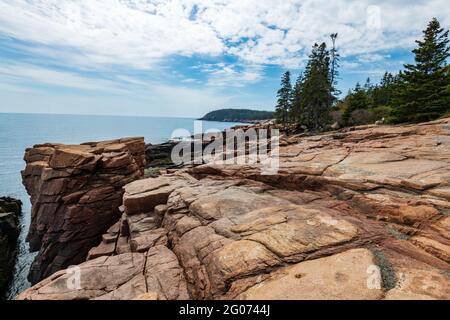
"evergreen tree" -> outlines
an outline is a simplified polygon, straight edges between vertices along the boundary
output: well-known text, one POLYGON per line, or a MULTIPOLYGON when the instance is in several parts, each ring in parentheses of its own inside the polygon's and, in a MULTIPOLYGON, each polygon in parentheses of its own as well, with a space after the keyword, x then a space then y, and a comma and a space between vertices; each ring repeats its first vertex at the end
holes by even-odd
POLYGON ((330 51, 331 60, 330 73, 333 97, 333 102, 337 102, 337 98, 341 93, 341 91, 337 89, 337 80, 339 76, 339 72, 338 70, 339 66, 340 56, 336 47, 336 41, 339 33, 335 33, 330 35, 330 37, 332 41, 332 47, 330 51))
POLYGON ((370 106, 370 100, 368 95, 367 90, 363 89, 359 83, 358 82, 353 93, 348 97, 347 104, 346 108, 343 115, 343 120, 347 123, 348 123, 351 117, 353 112, 356 110, 365 110, 369 108, 370 106))
POLYGON ((306 67, 301 85, 301 92, 302 94, 300 106, 301 114, 301 122, 309 128, 313 130, 319 130, 329 123, 329 115, 333 99, 332 88, 332 83, 330 69, 330 54, 326 47, 325 42, 320 45, 316 44, 314 45, 306 67))
POLYGON ((372 85, 370 77, 369 76, 366 80, 366 82, 364 86, 364 89, 367 91, 371 91, 373 89, 373 85, 372 85))
POLYGON ((415 64, 409 64, 405 65, 405 70, 401 77, 401 83, 393 103, 394 111, 394 122, 416 122, 433 120, 448 112, 450 105, 450 93, 448 89, 450 85, 450 75, 445 71, 446 61, 450 55, 449 38, 448 40, 449 31, 444 31, 435 17, 428 25, 426 30, 423 31, 424 35, 423 40, 417 40, 418 47, 412 51, 415 56, 415 64))
POLYGON ((281 84, 281 88, 279 89, 277 94, 278 100, 275 112, 275 116, 278 122, 284 125, 285 127, 288 122, 288 118, 290 109, 291 99, 292 87, 290 78, 291 78, 290 72, 286 71, 282 77, 281 84))
POLYGON ((300 74, 297 79, 292 91, 291 100, 290 118, 292 122, 297 123, 301 122, 302 106, 302 94, 303 76, 304 75, 300 74))
POLYGON ((388 86, 394 82, 394 77, 391 73, 387 72, 384 73, 386 74, 384 74, 380 84, 383 87, 388 86))
POLYGON ((380 84, 373 87, 371 94, 372 107, 385 106, 392 104, 392 99, 397 89, 397 85, 399 82, 399 76, 394 76, 390 73, 386 72, 381 80, 380 84))

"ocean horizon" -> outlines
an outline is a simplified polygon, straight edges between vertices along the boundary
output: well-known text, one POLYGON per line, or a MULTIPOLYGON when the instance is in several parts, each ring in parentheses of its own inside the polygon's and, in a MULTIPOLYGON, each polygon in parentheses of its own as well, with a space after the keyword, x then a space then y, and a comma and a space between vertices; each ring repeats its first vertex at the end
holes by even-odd
MULTIPOLYGON (((7 294, 8 299, 14 298, 17 294, 29 287, 27 276, 31 264, 35 254, 30 253, 26 239, 31 217, 31 206, 29 197, 22 183, 21 172, 25 167, 23 157, 26 149, 36 144, 49 143, 78 144, 91 141, 98 141, 129 137, 144 137, 146 143, 162 143, 170 140, 175 129, 183 129, 194 133, 194 122, 199 120, 192 118, 133 116, 101 115, 84 115, 29 113, 0 113, 0 196, 10 196, 23 201, 23 209, 21 221, 21 233, 18 246, 18 255, 12 283, 7 294)), ((203 130, 223 130, 238 124, 233 122, 223 122, 201 121, 203 130)))

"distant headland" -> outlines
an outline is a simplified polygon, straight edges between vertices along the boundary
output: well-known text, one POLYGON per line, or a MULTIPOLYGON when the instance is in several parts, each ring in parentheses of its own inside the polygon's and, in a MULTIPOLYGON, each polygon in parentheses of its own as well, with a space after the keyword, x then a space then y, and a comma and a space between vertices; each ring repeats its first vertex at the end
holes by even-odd
POLYGON ((274 112, 266 111, 262 111, 246 109, 221 109, 219 110, 213 111, 207 114, 199 120, 209 121, 230 122, 235 122, 252 123, 264 120, 273 119, 274 117, 274 112))

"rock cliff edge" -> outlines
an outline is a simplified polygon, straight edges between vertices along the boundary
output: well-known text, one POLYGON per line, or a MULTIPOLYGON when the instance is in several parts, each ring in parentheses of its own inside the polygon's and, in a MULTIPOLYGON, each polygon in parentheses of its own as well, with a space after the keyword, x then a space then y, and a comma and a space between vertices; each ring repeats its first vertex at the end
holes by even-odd
POLYGON ((55 272, 84 261, 89 250, 100 242, 102 236, 121 216, 119 209, 122 201, 122 187, 143 175, 145 160, 145 145, 143 137, 74 145, 46 144, 36 145, 25 152, 26 169, 22 172, 23 182, 31 198, 32 208, 32 219, 27 239, 31 250, 39 252, 32 265, 29 275, 30 282, 36 283, 55 272))

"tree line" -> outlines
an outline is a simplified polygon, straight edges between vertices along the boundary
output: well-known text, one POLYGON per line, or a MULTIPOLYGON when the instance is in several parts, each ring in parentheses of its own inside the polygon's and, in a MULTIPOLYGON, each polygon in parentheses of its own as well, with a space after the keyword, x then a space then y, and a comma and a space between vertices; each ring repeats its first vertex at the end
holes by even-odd
POLYGON ((338 73, 340 57, 336 47, 337 34, 331 34, 331 41, 332 45, 329 50, 325 42, 314 45, 304 70, 292 86, 290 70, 284 73, 281 80, 281 87, 276 95, 278 99, 275 111, 276 121, 284 126, 292 124, 301 125, 313 131, 321 131, 329 128, 331 124, 342 126, 366 124, 381 120, 386 123, 410 123, 428 121, 445 116, 450 116, 450 68, 446 63, 450 56, 449 31, 443 29, 437 19, 433 18, 423 32, 423 39, 416 41, 417 47, 412 51, 415 59, 414 64, 405 64, 404 69, 397 74, 386 72, 379 83, 373 84, 369 78, 364 85, 357 83, 354 89, 350 90, 343 99, 338 99, 341 93, 337 88, 338 73))

